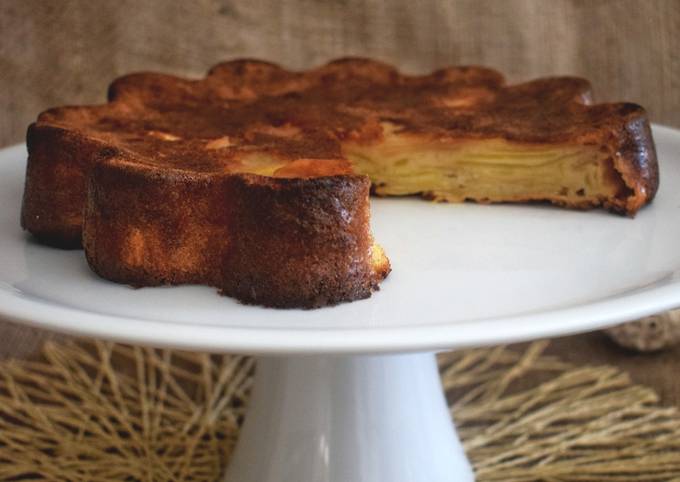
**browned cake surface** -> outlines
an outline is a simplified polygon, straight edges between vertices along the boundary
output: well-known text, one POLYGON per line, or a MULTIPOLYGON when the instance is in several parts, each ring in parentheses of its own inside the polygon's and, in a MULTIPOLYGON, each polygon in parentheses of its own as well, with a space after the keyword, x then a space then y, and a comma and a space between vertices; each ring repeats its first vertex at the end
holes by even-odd
POLYGON ((387 261, 372 241, 368 225, 368 174, 376 193, 387 195, 416 194, 448 201, 476 200, 481 202, 544 201, 577 208, 600 206, 631 215, 655 196, 658 180, 655 152, 645 111, 635 104, 591 104, 590 86, 586 80, 566 77, 541 79, 508 87, 499 72, 479 67, 451 67, 423 76, 407 76, 382 63, 360 59, 343 59, 310 71, 295 73, 265 62, 246 60, 218 64, 200 81, 153 73, 134 74, 117 79, 111 86, 107 105, 56 108, 42 113, 28 131, 29 160, 22 224, 39 238, 61 246, 78 246, 82 236, 91 267, 106 278, 138 285, 191 282, 212 284, 244 301, 280 306, 316 306, 368 296, 389 270, 387 261))

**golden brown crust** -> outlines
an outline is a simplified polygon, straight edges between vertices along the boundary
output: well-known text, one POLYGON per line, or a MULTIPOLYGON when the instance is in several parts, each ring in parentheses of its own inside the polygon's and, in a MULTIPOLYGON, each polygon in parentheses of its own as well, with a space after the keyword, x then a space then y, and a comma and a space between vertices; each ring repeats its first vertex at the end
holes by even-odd
POLYGON ((305 179, 274 179, 249 174, 221 175, 190 174, 185 172, 159 173, 156 169, 130 164, 127 160, 114 157, 95 166, 90 178, 85 215, 83 241, 88 262, 94 271, 107 279, 138 286, 191 283, 212 285, 244 302, 280 307, 315 307, 369 297, 390 269, 376 272, 371 262, 372 240, 369 229, 368 197, 369 181, 363 176, 350 175, 305 179))
POLYGON ((214 66, 203 80, 189 80, 156 73, 133 74, 117 79, 110 87, 107 105, 62 107, 43 112, 27 133, 29 157, 21 225, 47 243, 65 247, 78 247, 84 217, 84 244, 91 267, 106 278, 138 285, 169 283, 203 283, 218 286, 226 293, 247 302, 277 306, 319 306, 368 296, 390 269, 371 267, 367 204, 368 179, 352 174, 352 164, 343 156, 343 143, 381 143, 384 122, 397 127, 401 133, 445 140, 498 138, 521 143, 556 144, 563 143, 596 146, 611 158, 612 175, 621 179, 621 193, 601 203, 608 209, 632 215, 653 198, 659 182, 656 158, 646 113, 634 104, 592 104, 588 81, 572 77, 548 78, 507 87, 500 73, 482 67, 451 67, 423 76, 407 76, 388 65, 365 59, 342 59, 306 72, 291 72, 273 64, 254 60, 231 61, 214 66))
POLYGON ((625 205, 620 207, 620 212, 633 215, 643 206, 653 199, 658 189, 659 183, 659 173, 655 147, 646 113, 640 106, 633 104, 619 104, 619 113, 624 118, 622 135, 617 136, 618 143, 612 157, 616 171, 621 175, 629 191, 625 197, 625 205))
POLYGON ((51 125, 34 123, 29 126, 27 134, 27 144, 29 152, 21 217, 21 225, 44 243, 58 247, 72 249, 81 247, 82 229, 82 210, 85 203, 87 176, 91 168, 99 159, 103 159, 113 154, 115 149, 74 131, 51 125))

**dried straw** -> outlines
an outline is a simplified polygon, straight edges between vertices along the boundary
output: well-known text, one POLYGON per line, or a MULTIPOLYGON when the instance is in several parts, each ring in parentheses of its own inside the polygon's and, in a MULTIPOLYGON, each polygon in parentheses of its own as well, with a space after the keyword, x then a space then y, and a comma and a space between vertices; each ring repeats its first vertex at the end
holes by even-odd
MULTIPOLYGON (((144 348, 101 342, 46 344, 42 361, 9 361, 0 365, 0 480, 139 481, 216 481, 223 471, 238 434, 251 382, 253 360, 243 356, 220 356, 144 348)), ((659 407, 653 391, 633 384, 625 374, 612 367, 579 368, 542 355, 546 343, 535 343, 521 353, 502 347, 447 353, 440 357, 441 373, 464 443, 480 481, 680 481, 680 415, 675 409, 659 407)))

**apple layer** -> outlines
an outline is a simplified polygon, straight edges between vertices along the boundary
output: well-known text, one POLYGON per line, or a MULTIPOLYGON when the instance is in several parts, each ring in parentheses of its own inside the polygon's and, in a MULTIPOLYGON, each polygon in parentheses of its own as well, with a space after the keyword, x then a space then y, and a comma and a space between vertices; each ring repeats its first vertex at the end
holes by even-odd
POLYGON ((470 200, 481 202, 548 201, 586 207, 602 204, 603 200, 616 196, 625 186, 614 170, 610 156, 591 146, 522 144, 499 139, 488 139, 457 141, 415 141, 414 136, 392 135, 379 144, 343 144, 344 155, 351 160, 354 172, 370 176, 376 195, 409 195, 422 193, 438 201, 459 202, 470 200))

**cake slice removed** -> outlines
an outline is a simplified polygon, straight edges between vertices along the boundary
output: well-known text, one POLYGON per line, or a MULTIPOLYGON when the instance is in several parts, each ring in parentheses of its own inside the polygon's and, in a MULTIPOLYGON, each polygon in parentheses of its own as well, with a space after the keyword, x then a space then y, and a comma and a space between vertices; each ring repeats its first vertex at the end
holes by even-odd
POLYGON ((389 65, 365 59, 342 59, 306 72, 291 72, 273 64, 248 59, 217 64, 204 79, 191 80, 155 73, 132 74, 114 81, 109 90, 109 102, 105 105, 61 107, 43 112, 29 128, 27 139, 29 155, 21 225, 45 243, 65 247, 84 247, 91 269, 107 279, 136 286, 189 283, 208 284, 244 302, 280 307, 317 307, 368 297, 390 270, 389 261, 370 234, 369 191, 379 195, 418 195, 439 201, 516 202, 545 202, 576 209, 601 207, 630 217, 653 199, 659 182, 656 155, 645 110, 635 104, 592 104, 589 82, 573 77, 547 78, 508 87, 499 73, 482 67, 451 67, 423 76, 403 75, 389 65))

